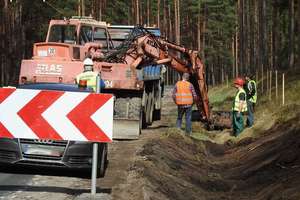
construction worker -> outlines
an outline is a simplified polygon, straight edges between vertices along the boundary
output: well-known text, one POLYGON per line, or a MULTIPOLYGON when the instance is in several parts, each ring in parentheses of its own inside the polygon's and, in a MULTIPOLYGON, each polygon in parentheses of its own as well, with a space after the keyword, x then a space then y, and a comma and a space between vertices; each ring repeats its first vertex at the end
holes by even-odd
POLYGON ((88 58, 86 58, 83 63, 84 67, 84 72, 76 76, 76 80, 77 84, 79 84, 81 80, 86 80, 87 87, 91 87, 95 92, 96 90, 96 86, 98 73, 93 71, 93 63, 92 59, 88 58))
POLYGON ((188 81, 189 79, 189 74, 185 72, 182 76, 182 80, 177 82, 174 89, 173 88, 172 96, 175 103, 177 104, 178 108, 178 115, 176 124, 177 128, 181 129, 183 115, 185 114, 186 121, 186 125, 185 129, 187 135, 191 135, 192 129, 192 124, 191 120, 192 112, 192 106, 194 102, 194 101, 197 97, 195 90, 192 84, 188 81))
POLYGON ((244 128, 244 124, 243 115, 247 110, 246 93, 244 89, 243 90, 244 80, 241 78, 236 78, 234 81, 234 87, 238 88, 237 89, 237 92, 234 99, 233 103, 232 112, 232 121, 233 133, 236 137, 237 136, 242 132, 244 128))
POLYGON ((257 99, 257 91, 256 82, 254 81, 252 76, 248 75, 246 75, 245 78, 246 82, 244 86, 245 92, 246 90, 247 98, 247 104, 248 114, 246 123, 247 127, 251 127, 253 125, 254 121, 254 109, 257 99))

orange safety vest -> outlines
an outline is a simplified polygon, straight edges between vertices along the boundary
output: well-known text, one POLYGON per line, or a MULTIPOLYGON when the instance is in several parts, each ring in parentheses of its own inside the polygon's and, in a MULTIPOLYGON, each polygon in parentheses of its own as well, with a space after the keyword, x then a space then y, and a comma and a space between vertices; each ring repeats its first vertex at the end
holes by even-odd
POLYGON ((176 90, 177 88, 176 95, 176 104, 179 105, 192 105, 193 103, 193 97, 191 89, 190 90, 191 83, 190 83, 187 81, 178 81, 176 85, 176 90))

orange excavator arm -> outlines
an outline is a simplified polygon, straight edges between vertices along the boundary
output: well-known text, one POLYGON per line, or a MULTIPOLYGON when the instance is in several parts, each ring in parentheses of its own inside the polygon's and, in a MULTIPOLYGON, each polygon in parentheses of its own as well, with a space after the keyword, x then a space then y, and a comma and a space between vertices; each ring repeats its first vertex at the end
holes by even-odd
POLYGON ((124 62, 131 65, 132 69, 135 69, 141 67, 143 63, 148 62, 156 64, 163 64, 176 70, 177 72, 182 73, 186 72, 191 74, 191 82, 194 86, 195 90, 199 97, 196 102, 199 111, 202 117, 202 120, 209 122, 210 118, 209 99, 208 101, 207 87, 205 79, 205 67, 198 55, 198 51, 190 50, 183 47, 170 42, 160 37, 155 36, 144 29, 140 28, 143 29, 143 34, 136 36, 122 58, 124 62))

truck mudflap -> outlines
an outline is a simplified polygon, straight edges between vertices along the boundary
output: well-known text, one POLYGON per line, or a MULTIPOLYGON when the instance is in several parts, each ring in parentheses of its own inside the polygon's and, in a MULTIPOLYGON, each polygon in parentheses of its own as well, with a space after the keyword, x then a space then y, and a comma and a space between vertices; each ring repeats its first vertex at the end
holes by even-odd
POLYGON ((139 136, 141 132, 142 124, 142 118, 141 105, 142 105, 141 101, 142 101, 141 97, 126 97, 122 96, 124 97, 119 97, 115 98, 114 109, 113 133, 113 139, 138 139, 139 136))
POLYGON ((124 119, 114 119, 113 124, 113 139, 138 139, 141 131, 141 127, 140 120, 124 119))

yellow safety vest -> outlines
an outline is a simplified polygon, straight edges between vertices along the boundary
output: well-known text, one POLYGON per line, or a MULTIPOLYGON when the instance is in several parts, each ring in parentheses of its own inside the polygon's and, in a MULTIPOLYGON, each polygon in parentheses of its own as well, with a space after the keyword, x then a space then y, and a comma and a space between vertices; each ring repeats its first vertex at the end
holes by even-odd
POLYGON ((176 85, 176 89, 177 89, 175 96, 176 94, 176 104, 179 105, 192 105, 193 103, 193 97, 192 92, 190 88, 191 83, 190 83, 187 81, 178 81, 176 85))
POLYGON ((87 80, 87 87, 91 87, 95 92, 96 90, 97 77, 98 73, 97 72, 90 71, 84 72, 76 76, 76 80, 78 84, 80 80, 87 80))
POLYGON ((258 102, 257 101, 257 89, 256 82, 253 80, 249 81, 248 85, 249 84, 253 83, 255 88, 254 87, 255 90, 255 94, 248 100, 254 103, 258 102))
POLYGON ((237 93, 235 97, 233 108, 233 111, 242 112, 246 112, 247 110, 247 106, 246 99, 244 100, 246 101, 242 101, 239 99, 239 95, 242 93, 244 93, 245 94, 245 98, 246 98, 246 94, 245 90, 242 88, 240 88, 237 93), (242 103, 242 110, 239 110, 240 106, 240 103, 242 103))

